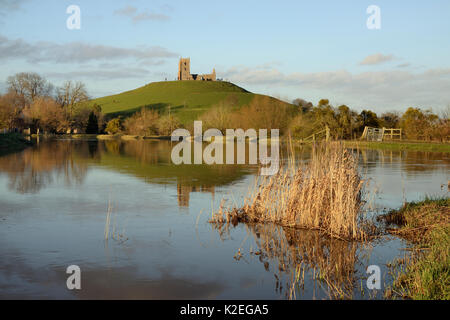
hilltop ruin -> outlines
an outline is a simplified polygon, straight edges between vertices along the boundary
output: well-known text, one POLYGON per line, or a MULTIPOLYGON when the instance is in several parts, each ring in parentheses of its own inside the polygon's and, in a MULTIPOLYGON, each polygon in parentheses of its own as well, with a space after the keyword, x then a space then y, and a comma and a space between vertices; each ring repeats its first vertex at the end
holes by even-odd
POLYGON ((214 68, 213 71, 211 74, 191 74, 190 71, 190 58, 180 58, 179 63, 178 80, 184 80, 205 81, 216 81, 216 73, 214 68))

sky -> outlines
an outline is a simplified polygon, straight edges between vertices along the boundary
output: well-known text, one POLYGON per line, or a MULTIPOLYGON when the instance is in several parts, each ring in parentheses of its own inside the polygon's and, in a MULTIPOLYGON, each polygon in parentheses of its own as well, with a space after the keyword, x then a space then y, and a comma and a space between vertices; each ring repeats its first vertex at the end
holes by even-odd
POLYGON ((37 72, 57 86, 68 80, 84 82, 91 97, 98 97, 134 89, 150 82, 176 79, 179 57, 191 57, 191 73, 210 73, 214 67, 218 77, 232 82, 253 92, 271 95, 289 101, 299 98, 315 103, 325 97, 335 106, 345 104, 358 111, 369 108, 379 113, 390 111, 403 111, 410 107, 418 107, 439 112, 450 104, 450 0, 412 1, 351 0, 333 1, 241 0, 237 1, 197 0, 188 1, 130 0, 111 1, 107 0, 0 0, 0 92, 5 92, 7 77, 19 72, 37 72), (69 29, 66 24, 71 15, 66 9, 73 4, 80 8, 80 29, 69 29), (367 23, 374 15, 366 10, 372 4, 380 9, 380 29, 369 29, 367 23))

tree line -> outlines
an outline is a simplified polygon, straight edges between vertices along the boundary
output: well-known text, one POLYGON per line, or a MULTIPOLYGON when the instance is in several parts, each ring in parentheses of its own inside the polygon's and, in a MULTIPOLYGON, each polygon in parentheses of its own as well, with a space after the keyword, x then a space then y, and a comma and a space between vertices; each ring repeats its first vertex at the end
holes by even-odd
POLYGON ((7 92, 0 96, 0 129, 10 131, 18 130, 21 131, 30 127, 30 132, 61 133, 75 133, 79 132, 96 133, 103 131, 104 125, 104 119, 100 105, 89 105, 89 98, 85 85, 81 82, 66 81, 61 87, 56 87, 39 74, 35 73, 18 73, 7 78, 7 92))
MULTIPOLYGON (((238 98, 233 93, 224 100, 213 106, 205 113, 200 116, 204 129, 216 128, 224 132, 228 128, 280 129, 280 133, 300 139, 305 138, 327 126, 333 139, 355 139, 360 137, 366 126, 378 128, 401 128, 404 138, 412 140, 441 141, 448 141, 450 136, 450 106, 439 115, 428 109, 410 107, 404 113, 396 112, 386 112, 379 115, 369 109, 358 112, 345 105, 333 106, 328 99, 320 99, 316 105, 302 99, 296 99, 289 104, 271 97, 258 95, 247 105, 238 109, 238 98)), ((119 117, 112 119, 107 123, 99 105, 89 103, 89 97, 85 85, 81 82, 66 81, 62 86, 56 88, 43 77, 35 73, 19 73, 6 79, 8 88, 6 94, 0 96, 0 129, 19 130, 30 128, 33 133, 38 130, 50 133, 97 133, 106 132, 110 134, 120 133, 143 136, 156 135, 170 135, 173 130, 183 126, 181 121, 175 115, 144 108, 130 117, 119 117)), ((193 123, 186 123, 184 127, 188 130, 192 129, 193 123)))
POLYGON ((226 128, 232 128, 237 127, 245 129, 252 128, 256 129, 263 128, 267 129, 279 128, 282 135, 290 135, 294 138, 303 139, 327 127, 330 129, 332 139, 357 139, 361 137, 365 127, 402 129, 403 138, 411 140, 446 141, 450 140, 450 106, 439 115, 435 114, 431 110, 413 107, 408 108, 404 113, 396 112, 385 112, 379 116, 374 112, 368 109, 358 112, 345 105, 333 106, 328 99, 322 99, 315 105, 302 99, 295 99, 291 105, 267 96, 256 96, 249 104, 239 109, 233 108, 234 102, 230 98, 218 104, 201 116, 204 128, 217 128, 224 133, 226 128))
MULTIPOLYGON (((447 142, 450 138, 450 106, 438 116, 430 110, 414 107, 410 107, 403 113, 393 111, 383 113, 379 116, 374 112, 368 109, 358 112, 345 105, 332 106, 328 99, 322 99, 315 105, 302 99, 296 99, 290 104, 281 101, 267 96, 257 96, 247 105, 237 108, 238 100, 236 96, 230 95, 200 116, 199 120, 203 120, 203 129, 218 128, 224 135, 227 128, 280 129, 280 135, 290 135, 294 138, 303 139, 323 129, 328 126, 332 139, 358 139, 362 134, 365 127, 402 129, 403 139, 447 142)), ((141 111, 128 118, 117 117, 109 121, 105 130, 111 134, 121 133, 135 135, 170 135, 174 128, 183 127, 193 132, 193 123, 188 123, 183 126, 177 117, 169 114, 161 115, 156 111, 143 108, 141 111)))
POLYGON ((299 114, 294 118, 290 124, 291 135, 301 138, 313 133, 319 129, 328 126, 331 134, 334 139, 355 139, 360 137, 363 132, 365 127, 402 129, 403 138, 411 140, 441 141, 441 142, 450 140, 450 105, 439 115, 435 114, 429 109, 425 109, 417 107, 410 107, 403 113, 394 111, 382 113, 379 117, 375 112, 368 109, 358 113, 345 105, 340 105, 336 107, 332 106, 328 99, 321 99, 315 106, 310 102, 301 99, 297 99, 292 102, 299 108, 299 114))

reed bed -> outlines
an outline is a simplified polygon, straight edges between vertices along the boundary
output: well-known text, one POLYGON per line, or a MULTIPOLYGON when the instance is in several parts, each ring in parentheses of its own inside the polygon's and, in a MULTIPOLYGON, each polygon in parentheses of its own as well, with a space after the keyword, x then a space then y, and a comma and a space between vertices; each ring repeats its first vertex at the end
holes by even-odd
POLYGON ((281 167, 277 174, 267 177, 259 178, 249 195, 244 201, 244 205, 239 208, 235 207, 225 208, 222 202, 218 212, 211 217, 210 222, 221 226, 231 224, 235 225, 240 222, 249 223, 274 223, 282 226, 318 230, 334 238, 349 240, 363 240, 367 238, 367 234, 362 212, 364 190, 366 183, 359 174, 356 157, 340 143, 324 143, 313 146, 311 157, 310 161, 297 163, 292 147, 287 163, 281 167))

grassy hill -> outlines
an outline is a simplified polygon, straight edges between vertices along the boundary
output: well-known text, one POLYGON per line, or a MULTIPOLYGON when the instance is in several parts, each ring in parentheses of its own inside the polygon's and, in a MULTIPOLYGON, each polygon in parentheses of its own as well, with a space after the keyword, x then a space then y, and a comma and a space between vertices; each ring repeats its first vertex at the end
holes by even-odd
POLYGON ((126 116, 139 110, 143 107, 148 107, 156 109, 162 113, 167 112, 170 105, 171 112, 176 113, 182 122, 194 120, 197 116, 205 111, 215 104, 225 99, 231 95, 235 96, 238 100, 240 105, 248 104, 255 95, 238 86, 228 82, 180 81, 168 81, 164 82, 156 82, 148 84, 142 87, 115 95, 103 97, 91 101, 102 106, 102 111, 110 117, 114 117, 120 115, 126 116))
POLYGON ((238 101, 238 107, 249 103, 256 95, 240 87, 228 82, 218 81, 213 82, 209 81, 166 81, 164 82, 154 82, 133 90, 92 100, 91 102, 99 104, 102 108, 102 111, 110 118, 120 115, 127 116, 139 110, 143 107, 153 108, 157 110, 161 113, 167 113, 170 105, 171 112, 177 116, 182 123, 190 122, 198 118, 198 116, 214 105, 226 99, 227 97, 232 96, 238 101))

